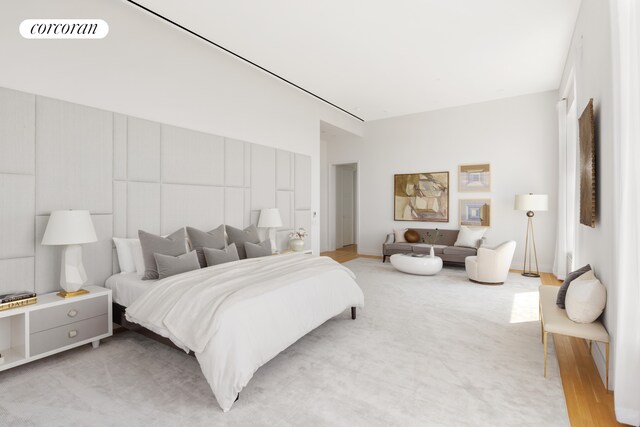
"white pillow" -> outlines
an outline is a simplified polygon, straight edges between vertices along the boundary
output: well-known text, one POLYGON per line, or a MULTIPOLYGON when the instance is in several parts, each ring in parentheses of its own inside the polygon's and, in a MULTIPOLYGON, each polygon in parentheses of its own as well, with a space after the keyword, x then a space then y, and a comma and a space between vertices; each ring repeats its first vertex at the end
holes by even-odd
POLYGON ((453 245, 457 247, 461 247, 478 248, 480 241, 484 235, 487 229, 483 227, 472 228, 465 226, 461 226, 456 242, 453 245))
POLYGON ((408 229, 404 228, 406 229, 394 229, 395 241, 395 243, 407 243, 406 239, 405 239, 404 235, 408 229))
POLYGON ((588 271, 572 281, 567 291, 565 303, 567 316, 573 321, 579 323, 590 323, 596 320, 602 313, 606 304, 606 288, 595 276, 593 271, 588 271))
POLYGON ((136 271, 136 267, 134 262, 133 253, 132 253, 130 241, 138 239, 134 239, 118 238, 114 237, 113 240, 116 247, 118 257, 118 261, 121 272, 129 273, 136 271))
POLYGON ((135 270, 136 274, 140 277, 144 276, 145 271, 145 267, 142 249, 139 239, 131 239, 130 243, 131 253, 132 251, 133 261, 135 266, 135 270))

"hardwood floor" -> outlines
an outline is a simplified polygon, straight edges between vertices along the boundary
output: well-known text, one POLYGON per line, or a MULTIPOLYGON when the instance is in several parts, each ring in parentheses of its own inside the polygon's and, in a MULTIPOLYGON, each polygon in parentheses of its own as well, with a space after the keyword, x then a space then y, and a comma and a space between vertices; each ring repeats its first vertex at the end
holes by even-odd
MULTIPOLYGON (((587 342, 581 339, 557 335, 553 335, 554 343, 558 360, 569 418, 573 427, 589 427, 624 426, 616 421, 614 412, 613 393, 606 390, 600 377, 594 362, 590 354, 587 342)), ((334 251, 325 252, 321 254, 330 257, 338 262, 343 263, 360 257, 381 259, 381 257, 358 255, 356 245, 351 245, 334 251)), ((541 273, 541 283, 547 285, 558 285, 562 284, 550 273, 541 273)), ((542 357, 542 348, 540 348, 540 357, 542 357)))

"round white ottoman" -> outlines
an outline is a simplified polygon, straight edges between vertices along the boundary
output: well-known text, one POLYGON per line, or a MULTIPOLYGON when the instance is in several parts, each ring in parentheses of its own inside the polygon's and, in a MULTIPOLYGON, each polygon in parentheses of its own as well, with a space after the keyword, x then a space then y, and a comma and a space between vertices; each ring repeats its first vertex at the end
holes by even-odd
POLYGON ((413 256, 409 254, 395 254, 390 257, 390 261, 393 267, 402 272, 417 275, 434 275, 441 271, 443 264, 442 259, 436 256, 432 257, 428 255, 422 256, 413 256))

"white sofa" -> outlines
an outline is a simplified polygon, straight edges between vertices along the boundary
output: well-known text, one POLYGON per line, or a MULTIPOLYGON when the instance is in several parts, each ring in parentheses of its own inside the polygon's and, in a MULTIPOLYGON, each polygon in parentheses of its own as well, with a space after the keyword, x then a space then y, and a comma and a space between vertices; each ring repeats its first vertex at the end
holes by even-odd
POLYGON ((479 248, 476 256, 470 256, 466 257, 465 262, 466 271, 468 276, 471 281, 484 284, 502 284, 506 279, 509 271, 516 246, 516 241, 507 241, 494 248, 482 247, 479 248))

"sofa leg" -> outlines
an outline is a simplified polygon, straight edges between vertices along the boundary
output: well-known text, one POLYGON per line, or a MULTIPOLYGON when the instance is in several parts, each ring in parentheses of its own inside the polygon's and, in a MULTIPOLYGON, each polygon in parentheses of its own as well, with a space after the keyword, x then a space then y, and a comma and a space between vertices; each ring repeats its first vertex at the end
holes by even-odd
POLYGON ((383 263, 385 263, 387 256, 388 255, 383 255, 383 263))

